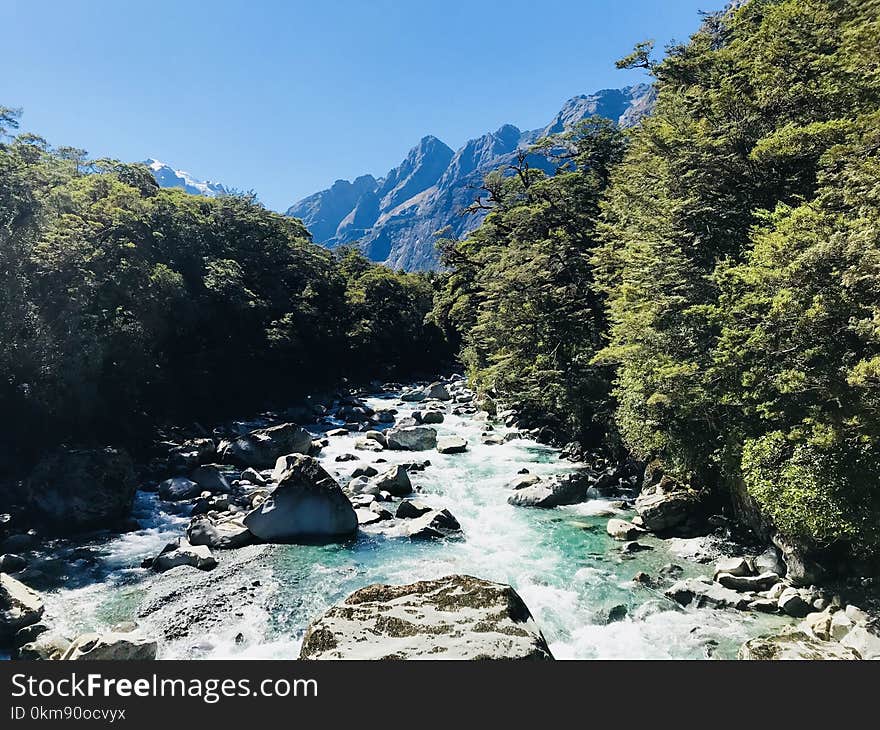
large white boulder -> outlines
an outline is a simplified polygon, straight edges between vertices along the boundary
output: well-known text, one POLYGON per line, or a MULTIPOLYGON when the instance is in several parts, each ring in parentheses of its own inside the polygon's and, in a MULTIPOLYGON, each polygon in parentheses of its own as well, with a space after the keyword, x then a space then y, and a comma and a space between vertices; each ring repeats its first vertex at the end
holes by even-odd
POLYGON ((288 457, 285 470, 280 476, 278 486, 258 507, 245 516, 244 524, 256 538, 268 542, 297 542, 330 541, 349 537, 357 531, 358 519, 350 502, 334 479, 326 472, 314 458, 303 455, 293 455, 288 457))
POLYGON ((300 656, 304 659, 553 659, 547 644, 524 602, 510 586, 468 576, 456 575, 434 580, 422 581, 404 586, 372 585, 357 591, 313 622, 306 632, 300 656))
POLYGON ((425 426, 410 426, 391 429, 386 432, 387 448, 395 450, 407 450, 416 451, 434 449, 437 444, 437 431, 433 428, 425 426))

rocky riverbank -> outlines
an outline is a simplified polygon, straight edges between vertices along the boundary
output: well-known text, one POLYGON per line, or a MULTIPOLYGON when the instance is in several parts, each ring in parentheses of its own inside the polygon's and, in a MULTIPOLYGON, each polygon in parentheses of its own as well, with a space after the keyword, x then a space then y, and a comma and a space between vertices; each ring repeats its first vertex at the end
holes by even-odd
POLYGON ((345 394, 199 433, 180 431, 158 443, 155 459, 137 466, 117 450, 52 454, 27 482, 31 513, 41 514, 44 534, 6 523, 3 546, 2 622, 11 651, 33 658, 254 655, 322 657, 344 655, 553 656, 635 656, 651 650, 649 635, 666 630, 680 642, 672 655, 695 656, 767 656, 875 657, 880 654, 875 621, 851 600, 852 591, 810 586, 792 555, 772 545, 739 545, 722 516, 711 514, 698 493, 667 478, 658 464, 609 463, 597 458, 575 464, 559 459, 560 452, 534 441, 539 434, 520 429, 512 412, 483 412, 463 379, 455 377, 407 388, 388 386, 376 394, 345 394), (51 537, 66 528, 86 529, 102 518, 130 528, 128 532, 84 538, 51 537), (489 626, 478 613, 490 614, 504 595, 511 624, 489 626), (427 619, 400 624, 400 612, 423 612, 438 594, 444 598, 427 619), (457 597, 478 612, 466 620, 445 615, 457 597), (378 638, 375 648, 348 652, 365 633, 378 638), (394 588, 421 579, 440 581, 429 590, 394 588), (359 591, 370 582, 377 585, 368 602, 359 591), (108 500, 115 482, 124 488, 108 500))

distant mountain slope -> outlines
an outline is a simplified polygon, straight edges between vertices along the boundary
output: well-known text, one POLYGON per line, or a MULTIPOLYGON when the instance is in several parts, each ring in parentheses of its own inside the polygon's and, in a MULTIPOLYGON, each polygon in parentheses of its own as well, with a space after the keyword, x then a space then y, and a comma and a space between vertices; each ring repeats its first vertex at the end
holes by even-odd
MULTIPOLYGON (((307 197, 290 207, 286 214, 302 219, 316 242, 331 247, 347 244, 358 245, 373 261, 383 261, 396 268, 415 270, 437 268, 438 260, 434 244, 437 231, 448 227, 451 235, 461 236, 476 228, 485 213, 461 215, 461 211, 471 202, 485 174, 514 160, 518 149, 527 147, 542 137, 564 131, 585 118, 598 115, 615 120, 623 126, 632 126, 651 110, 654 96, 653 88, 645 83, 619 90, 613 89, 571 98, 544 128, 524 132, 512 125, 505 125, 496 131, 471 140, 455 153, 436 137, 426 136, 408 154, 404 161, 381 179, 366 174, 352 182, 339 180, 330 188, 307 197)), ((553 171, 548 160, 532 155, 529 164, 553 171)))
POLYGON ((190 193, 211 197, 229 192, 222 184, 195 179, 188 173, 182 170, 177 170, 160 161, 150 158, 143 162, 150 168, 159 186, 164 188, 179 187, 190 193))

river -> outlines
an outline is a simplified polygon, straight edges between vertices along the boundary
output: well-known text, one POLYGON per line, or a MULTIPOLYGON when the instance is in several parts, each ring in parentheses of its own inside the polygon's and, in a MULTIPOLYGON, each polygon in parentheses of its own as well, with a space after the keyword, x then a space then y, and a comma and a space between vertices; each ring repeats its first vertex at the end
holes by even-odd
MULTIPOLYGON (((481 445, 480 434, 485 425, 471 417, 449 415, 436 427, 440 436, 458 434, 469 440, 469 450, 462 454, 387 451, 377 454, 354 451, 357 434, 333 437, 319 458, 329 473, 345 477, 357 463, 334 461, 341 453, 361 454, 366 463, 382 457, 392 464, 429 458, 431 466, 410 475, 422 501, 451 511, 462 525, 464 539, 418 542, 361 532, 356 540, 342 545, 314 546, 285 545, 263 550, 251 561, 230 555, 241 551, 215 551, 223 569, 225 560, 237 559, 247 573, 250 588, 227 598, 230 610, 206 632, 167 631, 167 614, 144 612, 143 607, 168 579, 138 567, 143 559, 156 554, 166 542, 184 532, 188 518, 149 492, 138 492, 135 513, 143 529, 67 547, 55 562, 63 583, 47 593, 47 618, 67 635, 136 619, 147 633, 161 635, 159 658, 295 658, 308 621, 357 588, 376 582, 405 583, 460 572, 513 585, 530 608, 557 659, 624 658, 733 658, 743 641, 779 627, 787 619, 734 610, 682 609, 654 589, 631 581, 640 570, 656 577, 669 563, 679 566, 683 577, 711 573, 712 565, 687 558, 687 554, 706 548, 706 540, 662 540, 648 535, 639 540, 653 549, 627 556, 604 529, 609 516, 622 511, 611 502, 597 499, 577 505, 546 510, 509 506, 509 482, 522 468, 537 474, 559 473, 576 467, 558 458, 558 450, 521 438, 499 445, 481 445), (626 616, 608 623, 609 610, 624 605, 626 616)), ((401 405, 389 394, 367 398, 373 408, 397 406, 403 417, 413 404, 401 405)), ((198 601, 197 588, 169 600, 198 601)))

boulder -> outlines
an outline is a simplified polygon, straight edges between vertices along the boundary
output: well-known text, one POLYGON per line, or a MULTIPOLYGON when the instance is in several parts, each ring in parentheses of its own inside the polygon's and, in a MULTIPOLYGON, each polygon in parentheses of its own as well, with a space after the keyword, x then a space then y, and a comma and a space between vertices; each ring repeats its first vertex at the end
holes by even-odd
POLYGON ((606 528, 607 533, 616 540, 627 541, 634 539, 644 531, 631 523, 624 520, 615 518, 608 521, 606 528))
POLYGON ((254 536, 243 523, 242 518, 238 516, 234 516, 217 519, 207 515, 195 516, 190 522, 186 534, 189 543, 196 546, 203 545, 213 549, 235 549, 252 543, 254 536))
POLYGON ((331 541, 349 537, 357 531, 358 519, 351 504, 335 481, 314 458, 302 455, 291 455, 286 457, 286 467, 278 480, 278 485, 268 498, 244 518, 244 524, 258 539, 269 542, 331 541))
POLYGON ((723 573, 735 576, 748 576, 752 574, 752 569, 747 560, 742 557, 732 557, 730 558, 723 558, 716 563, 714 574, 716 581, 718 575, 723 573))
POLYGON ((835 611, 832 615, 829 631, 831 638, 835 640, 840 641, 856 624, 846 615, 845 611, 835 611))
POLYGON ((417 540, 430 539, 437 539, 449 537, 458 537, 461 533, 461 528, 456 518, 447 510, 432 510, 416 518, 406 521, 398 534, 402 536, 417 540))
POLYGON ((436 448, 439 453, 446 454, 455 454, 467 451, 468 441, 462 437, 458 436, 447 436, 438 439, 436 448))
POLYGON ((802 618, 812 611, 812 607, 801 595, 795 587, 790 587, 783 590, 778 599, 778 606, 781 611, 789 616, 802 618))
POLYGON ((155 660, 157 651, 157 641, 128 632, 123 633, 109 632, 104 634, 90 633, 84 634, 76 638, 63 656, 63 660, 108 660, 112 661, 129 660, 155 660))
POLYGON ((785 576, 786 568, 777 551, 774 547, 770 547, 763 553, 755 557, 753 561, 756 573, 774 572, 781 577, 785 576))
POLYGON ((832 614, 824 611, 820 612, 813 612, 806 615, 801 623, 801 627, 808 633, 813 635, 822 640, 827 641, 831 639, 831 632, 832 614))
POLYGON ((435 382, 426 387, 426 397, 433 399, 447 401, 452 399, 452 398, 445 384, 440 382, 435 382))
POLYGON ((134 468, 130 457, 123 449, 108 448, 93 450, 62 450, 54 452, 39 463, 25 483, 26 498, 33 510, 56 532, 68 534, 88 530, 107 528, 122 521, 130 515, 136 491, 134 468))
POLYGON ((172 472, 187 472, 201 464, 208 463, 215 460, 216 450, 213 440, 208 438, 195 438, 187 441, 171 450, 168 461, 168 469, 172 472))
POLYGON ((747 609, 750 599, 737 592, 724 587, 716 583, 698 578, 692 578, 678 581, 665 591, 665 595, 683 606, 722 608, 732 607, 741 610, 747 609))
POLYGON ((6 554, 0 555, 0 573, 16 573, 27 567, 27 560, 19 555, 8 553, 6 554))
POLYGON ((390 429, 386 434, 388 448, 396 450, 402 450, 421 451, 435 448, 437 444, 437 433, 435 429, 424 426, 412 426, 390 429))
POLYGON ((775 636, 754 638, 744 643, 738 653, 738 659, 743 660, 856 660, 860 658, 856 652, 835 642, 828 642, 817 639, 798 629, 790 628, 775 636))
POLYGON ((880 659, 880 627, 874 622, 866 625, 858 625, 852 628, 840 641, 843 646, 858 653, 861 658, 865 660, 875 660, 880 659))
POLYGON ((43 615, 44 609, 43 601, 40 595, 16 579, 4 573, 0 573, 0 643, 9 639, 24 627, 37 623, 43 615))
POLYGON ((424 389, 409 389, 400 394, 400 400, 406 402, 419 402, 423 400, 427 397, 424 389))
POLYGON ((484 445, 500 445, 506 442, 504 437, 499 434, 495 433, 487 432, 481 433, 481 443, 484 445))
POLYGON ((442 412, 435 410, 427 410, 421 414, 421 422, 426 425, 443 423, 445 419, 444 415, 442 412))
POLYGON ((396 513, 396 517, 406 519, 420 517, 425 514, 432 511, 431 507, 419 501, 413 500, 403 500, 398 506, 396 513))
POLYGON ((363 438, 355 441, 354 447, 356 450, 365 451, 378 452, 383 451, 385 447, 376 440, 363 438))
POLYGON ((216 495, 204 496, 196 500, 193 506, 191 514, 194 516, 211 512, 226 512, 233 506, 232 497, 228 494, 218 494, 216 495))
POLYGON ((698 495, 692 490, 680 488, 669 491, 663 490, 662 483, 651 487, 644 488, 636 499, 635 508, 642 519, 647 530, 658 532, 666 531, 680 526, 692 516, 699 506, 698 495))
POLYGON ((335 428, 337 429, 332 429, 326 432, 327 437, 339 437, 344 436, 349 434, 348 429, 342 428, 335 428))
POLYGON ((217 566, 217 561, 212 555, 207 545, 194 545, 182 540, 177 540, 168 544, 152 562, 152 568, 157 571, 163 572, 182 565, 192 566, 201 570, 209 570, 217 566))
POLYGON ((589 484, 588 480, 577 474, 570 474, 539 482, 527 487, 517 489, 507 500, 509 504, 516 506, 543 508, 552 508, 563 505, 577 504, 586 500, 589 484))
POLYGON ((506 486, 513 490, 517 490, 532 486, 540 482, 541 478, 537 475, 533 474, 523 474, 516 477, 506 486))
POLYGON ((547 643, 519 595, 510 586, 467 576, 456 575, 402 586, 373 585, 360 589, 313 621, 306 631, 299 659, 545 659, 553 659, 547 643))
POLYGON ((410 494, 413 490, 411 482, 406 468, 400 465, 396 465, 391 467, 385 472, 374 479, 373 483, 378 489, 378 491, 388 491, 392 496, 401 497, 410 494))
POLYGON ((158 493, 160 498, 167 501, 180 501, 193 499, 199 496, 203 490, 201 486, 196 482, 181 476, 166 479, 160 483, 158 489, 158 493))
POLYGON ((210 464, 199 466, 190 473, 190 479, 198 485, 201 491, 205 491, 223 493, 227 493, 231 491, 230 483, 217 465, 210 464))
POLYGON ((723 586, 738 591, 743 591, 756 592, 768 590, 781 580, 776 573, 771 572, 767 572, 756 576, 746 575, 740 576, 729 573, 719 573, 715 579, 723 586))
POLYGON ((29 642, 18 647, 17 658, 23 660, 60 660, 69 648, 71 643, 67 638, 55 631, 50 631, 41 633, 29 642))
POLYGON ((350 475, 353 480, 359 477, 365 477, 370 478, 378 475, 378 470, 374 467, 370 465, 366 465, 362 464, 355 468, 350 475))
POLYGON ((312 438, 308 431, 293 423, 286 423, 274 427, 258 429, 238 438, 221 442, 218 451, 223 462, 245 467, 266 468, 272 467, 281 455, 294 453, 307 454, 312 446, 312 438))
POLYGON ((364 433, 364 438, 378 442, 383 447, 387 446, 386 436, 383 432, 375 430, 369 430, 364 433))
POLYGON ((383 517, 378 513, 366 508, 359 508, 354 511, 357 517, 358 526, 365 526, 379 522, 383 520, 383 517))

